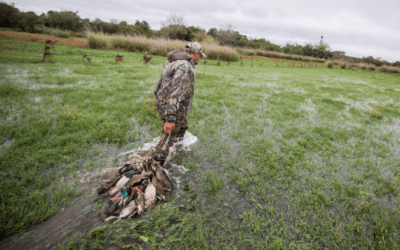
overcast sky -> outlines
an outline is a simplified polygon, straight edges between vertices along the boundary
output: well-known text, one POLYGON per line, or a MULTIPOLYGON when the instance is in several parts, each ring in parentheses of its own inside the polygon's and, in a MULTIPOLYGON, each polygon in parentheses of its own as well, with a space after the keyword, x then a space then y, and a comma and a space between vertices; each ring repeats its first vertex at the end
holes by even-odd
POLYGON ((235 0, 225 1, 207 0, 203 1, 177 0, 172 1, 158 0, 131 1, 127 0, 32 0, 6 0, 7 3, 14 2, 16 7, 22 11, 33 11, 38 14, 51 10, 58 11, 64 10, 77 11, 81 18, 99 19, 109 22, 112 18, 121 21, 126 21, 130 24, 134 24, 137 19, 147 21, 152 29, 159 29, 163 20, 172 13, 179 15, 184 15, 187 26, 198 26, 207 30, 214 27, 219 29, 231 25, 242 34, 252 38, 264 38, 275 44, 283 45, 287 42, 301 44, 310 43, 314 44, 320 41, 321 34, 330 46, 332 51, 338 50, 345 51, 346 55, 359 57, 368 56, 379 57, 390 62, 400 61, 400 0, 282 0, 278 1, 262 0, 235 0))

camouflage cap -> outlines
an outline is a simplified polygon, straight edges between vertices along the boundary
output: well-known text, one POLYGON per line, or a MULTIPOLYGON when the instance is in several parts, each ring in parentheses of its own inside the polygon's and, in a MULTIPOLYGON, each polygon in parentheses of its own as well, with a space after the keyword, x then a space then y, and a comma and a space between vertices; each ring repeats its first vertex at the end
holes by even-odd
POLYGON ((186 52, 190 52, 193 53, 197 52, 202 55, 203 58, 207 58, 206 54, 203 51, 201 45, 197 42, 191 42, 186 45, 186 52))

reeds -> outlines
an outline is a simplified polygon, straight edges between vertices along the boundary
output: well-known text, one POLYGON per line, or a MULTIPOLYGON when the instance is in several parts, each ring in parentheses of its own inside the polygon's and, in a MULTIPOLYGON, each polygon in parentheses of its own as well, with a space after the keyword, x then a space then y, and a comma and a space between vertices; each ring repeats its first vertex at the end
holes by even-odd
POLYGON ((0 31, 0 38, 13 39, 15 39, 21 41, 26 41, 37 42, 42 44, 46 40, 58 40, 57 44, 60 45, 70 46, 84 48, 89 48, 87 39, 85 38, 61 38, 54 36, 56 35, 39 34, 35 34, 23 32, 9 31, 0 31))
POLYGON ((386 66, 385 65, 383 66, 379 69, 381 71, 379 72, 388 73, 398 74, 400 73, 400 69, 396 67, 392 67, 386 66))
POLYGON ((279 59, 283 59, 301 61, 310 62, 325 63, 325 59, 311 57, 298 55, 275 52, 260 50, 259 50, 238 49, 237 48, 238 53, 243 55, 252 56, 256 55, 259 56, 275 58, 279 59))
MULTIPOLYGON (((132 52, 141 52, 145 49, 150 54, 164 56, 166 56, 168 52, 177 49, 184 51, 187 44, 186 41, 168 39, 164 38, 148 38, 144 36, 116 35, 108 36, 102 33, 95 33, 87 30, 86 34, 91 48, 95 48, 102 47, 100 48, 111 47, 125 49, 132 52)), ((202 42, 201 44, 205 53, 209 59, 218 59, 226 61, 238 61, 239 57, 237 52, 235 49, 225 46, 220 46, 213 42, 202 42)))

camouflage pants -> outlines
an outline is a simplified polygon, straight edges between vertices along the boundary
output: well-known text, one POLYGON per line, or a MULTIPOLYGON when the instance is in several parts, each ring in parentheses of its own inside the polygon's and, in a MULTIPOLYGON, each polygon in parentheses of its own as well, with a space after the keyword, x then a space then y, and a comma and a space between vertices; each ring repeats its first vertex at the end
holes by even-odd
POLYGON ((156 146, 155 150, 154 157, 157 161, 161 161, 163 165, 165 160, 169 153, 169 148, 173 146, 177 138, 183 138, 184 135, 188 128, 187 124, 187 120, 185 117, 184 119, 176 121, 175 124, 175 129, 169 134, 165 133, 164 130, 164 126, 166 123, 166 121, 163 121, 161 131, 160 140, 156 146))

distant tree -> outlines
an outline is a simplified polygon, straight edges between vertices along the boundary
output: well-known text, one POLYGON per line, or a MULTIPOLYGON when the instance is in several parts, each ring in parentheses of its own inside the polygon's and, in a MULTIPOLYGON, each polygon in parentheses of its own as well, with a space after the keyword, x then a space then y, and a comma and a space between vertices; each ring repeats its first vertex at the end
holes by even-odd
POLYGON ((20 20, 21 26, 22 26, 24 31, 28 32, 32 32, 39 19, 39 15, 38 17, 34 12, 28 12, 24 13, 20 13, 20 20))
POLYGON ((71 11, 61 11, 59 16, 60 18, 57 27, 61 29, 68 30, 77 31, 79 26, 80 20, 80 18, 78 14, 78 11, 75 12, 71 11))
POLYGON ((299 55, 303 55, 303 51, 302 46, 296 43, 297 44, 293 45, 292 53, 295 54, 299 55))
POLYGON ((51 10, 47 12, 45 25, 49 27, 51 27, 55 28, 59 23, 60 17, 59 12, 51 11, 51 10))
POLYGON ((209 35, 215 38, 216 38, 216 32, 219 31, 215 28, 210 28, 208 32, 207 31, 207 35, 209 35))
POLYGON ((163 26, 160 31, 162 35, 166 36, 172 39, 183 39, 187 36, 187 31, 185 25, 186 23, 183 15, 171 14, 165 20, 161 22, 162 26, 163 26))
POLYGON ((282 46, 282 50, 284 53, 291 54, 293 50, 292 47, 293 46, 289 43, 285 43, 287 44, 283 47, 282 46))
POLYGON ((396 66, 399 67, 400 65, 400 61, 395 61, 397 62, 392 63, 392 66, 396 66))
POLYGON ((11 28, 20 27, 19 18, 19 14, 20 14, 18 9, 14 7, 14 4, 12 4, 8 5, 8 4, 4 2, 0 2, 0 26, 2 27, 11 28))
POLYGON ((103 31, 103 27, 102 27, 104 22, 101 19, 97 18, 95 19, 91 22, 91 27, 96 31, 103 31))
POLYGON ((164 27, 172 25, 185 26, 186 26, 186 22, 185 19, 183 15, 178 15, 174 13, 172 13, 165 19, 167 20, 162 21, 161 24, 164 27))
POLYGON ((321 37, 321 42, 317 45, 316 45, 315 49, 316 47, 316 57, 321 58, 327 58, 330 51, 329 45, 327 43, 323 43, 321 37))
POLYGON ((332 54, 333 59, 336 59, 337 60, 343 57, 345 57, 345 54, 347 54, 343 51, 333 51, 332 54))
POLYGON ((149 24, 145 21, 144 20, 141 22, 138 20, 136 20, 135 26, 138 26, 145 31, 150 30, 150 28, 149 24))
POLYGON ((381 58, 378 58, 376 59, 371 56, 367 57, 363 57, 361 60, 362 63, 371 64, 373 64, 379 67, 383 65, 383 62, 379 59, 381 58))
POLYGON ((110 23, 110 31, 108 32, 113 33, 117 33, 118 31, 119 26, 118 21, 117 19, 111 19, 109 25, 110 23))
POLYGON ((303 47, 303 54, 306 56, 314 56, 314 46, 311 44, 305 44, 303 47))
POLYGON ((233 30, 233 26, 228 24, 226 28, 225 29, 221 29, 217 31, 216 32, 216 39, 223 45, 231 45, 235 42, 237 37, 237 33, 233 30))
POLYGON ((129 24, 125 21, 121 21, 119 24, 119 26, 126 26, 129 24))

